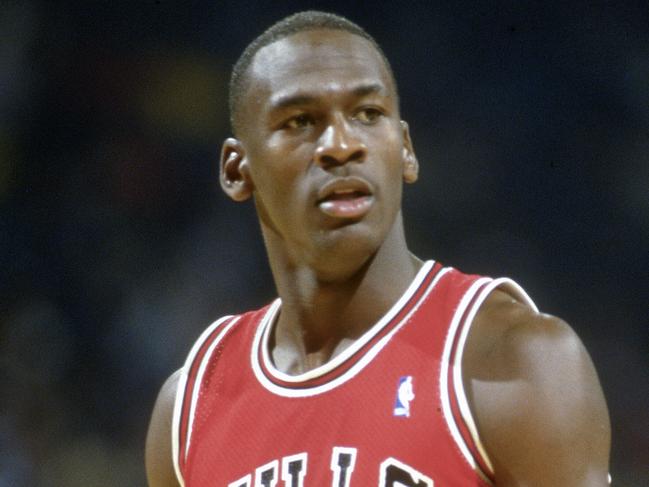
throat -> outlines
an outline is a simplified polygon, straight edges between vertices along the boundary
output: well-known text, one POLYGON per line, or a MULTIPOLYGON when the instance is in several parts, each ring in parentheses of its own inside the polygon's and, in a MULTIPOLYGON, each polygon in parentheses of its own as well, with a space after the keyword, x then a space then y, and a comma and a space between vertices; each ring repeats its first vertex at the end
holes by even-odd
POLYGON ((288 346, 271 346, 271 358, 276 369, 281 372, 290 375, 301 375, 323 366, 334 360, 352 345, 356 341, 353 339, 345 338, 333 343, 330 341, 324 346, 316 350, 308 350, 302 347, 288 346))
POLYGON ((318 368, 336 359, 358 340, 362 340, 400 298, 413 281, 423 263, 410 254, 402 258, 390 254, 385 256, 380 253, 368 260, 352 275, 345 279, 331 282, 320 279, 317 273, 307 266, 289 268, 278 283, 278 290, 281 297, 281 309, 268 330, 266 344, 269 356, 277 370, 290 375, 299 375, 318 368))

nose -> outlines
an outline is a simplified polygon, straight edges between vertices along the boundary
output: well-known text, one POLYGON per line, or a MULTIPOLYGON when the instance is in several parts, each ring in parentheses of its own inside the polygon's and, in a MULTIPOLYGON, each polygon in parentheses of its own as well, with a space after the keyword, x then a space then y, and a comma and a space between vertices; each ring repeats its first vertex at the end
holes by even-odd
POLYGON ((364 161, 367 155, 367 148, 355 135, 351 133, 350 128, 345 120, 340 117, 330 123, 321 135, 318 141, 318 145, 315 151, 315 162, 324 168, 326 168, 343 165, 349 162, 360 162, 364 161))

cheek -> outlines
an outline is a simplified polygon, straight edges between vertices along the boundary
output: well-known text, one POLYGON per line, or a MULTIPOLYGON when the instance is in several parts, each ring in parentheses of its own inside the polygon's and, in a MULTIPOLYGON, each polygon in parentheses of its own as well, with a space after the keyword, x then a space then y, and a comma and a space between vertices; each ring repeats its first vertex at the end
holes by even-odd
POLYGON ((396 135, 393 130, 388 134, 384 134, 384 137, 373 142, 380 152, 375 153, 377 165, 380 169, 381 189, 381 197, 384 201, 389 202, 385 208, 386 211, 392 211, 395 207, 400 206, 403 182, 403 144, 400 132, 396 135))
POLYGON ((369 143, 374 147, 380 147, 381 151, 392 156, 400 151, 403 145, 403 138, 400 123, 392 119, 385 120, 385 121, 380 130, 372 131, 371 130, 369 143))
POLYGON ((403 168, 403 146, 402 139, 399 134, 395 135, 393 132, 371 141, 372 146, 379 150, 374 155, 381 163, 389 183, 398 176, 396 179, 400 181, 403 168))
POLYGON ((251 172, 257 198, 261 199, 271 212, 288 210, 294 201, 299 198, 301 193, 300 182, 304 169, 295 153, 282 146, 273 146, 269 145, 262 150, 249 153, 251 172))

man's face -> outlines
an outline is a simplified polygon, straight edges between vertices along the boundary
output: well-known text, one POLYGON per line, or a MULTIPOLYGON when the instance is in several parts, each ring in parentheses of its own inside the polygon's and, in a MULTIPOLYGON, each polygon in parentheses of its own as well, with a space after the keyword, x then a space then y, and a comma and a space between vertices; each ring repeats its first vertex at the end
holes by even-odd
POLYGON ((359 255, 367 258, 375 252, 388 235, 400 210, 403 179, 416 180, 416 168, 408 167, 415 163, 406 129, 400 120, 397 98, 392 80, 379 54, 367 40, 344 31, 316 30, 302 32, 282 39, 263 48, 256 54, 248 73, 250 83, 241 103, 240 139, 245 152, 244 165, 251 183, 258 213, 265 230, 281 240, 294 264, 313 263, 359 255))

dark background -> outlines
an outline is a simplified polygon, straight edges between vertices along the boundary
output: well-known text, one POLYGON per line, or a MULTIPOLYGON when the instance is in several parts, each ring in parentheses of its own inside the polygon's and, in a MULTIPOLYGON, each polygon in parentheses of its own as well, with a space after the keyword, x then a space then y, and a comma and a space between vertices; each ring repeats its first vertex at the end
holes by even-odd
POLYGON ((200 330, 220 315, 263 305, 274 293, 252 205, 230 203, 217 187, 219 142, 228 135, 226 88, 231 65, 251 38, 284 15, 313 6, 349 16, 373 34, 391 59, 401 89, 403 117, 408 120, 422 167, 419 184, 407 188, 404 203, 408 237, 415 252, 474 273, 512 276, 528 290, 543 310, 561 316, 574 326, 592 355, 608 399, 613 427, 612 473, 615 486, 649 486, 649 105, 649 6, 646 2, 534 1, 379 3, 329 2, 272 2, 164 1, 60 2, 0 1, 0 486, 144 486, 143 445, 150 412, 160 384, 181 362, 200 330))

